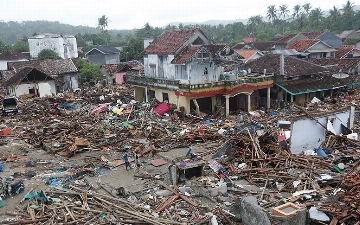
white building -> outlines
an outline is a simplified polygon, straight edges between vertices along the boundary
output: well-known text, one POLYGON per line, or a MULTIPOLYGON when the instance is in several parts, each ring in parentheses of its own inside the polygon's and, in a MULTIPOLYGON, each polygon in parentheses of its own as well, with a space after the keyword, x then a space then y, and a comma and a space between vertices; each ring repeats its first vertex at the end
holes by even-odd
POLYGON ((12 51, 8 51, 1 54, 0 55, 0 70, 6 70, 8 69, 7 64, 9 62, 28 61, 27 57, 24 55, 23 54, 12 51))
POLYGON ((77 58, 78 56, 76 38, 72 35, 61 35, 48 33, 44 33, 44 34, 37 35, 32 37, 29 37, 28 40, 30 52, 30 56, 32 59, 36 59, 41 51, 45 49, 49 49, 52 50, 57 53, 60 57, 64 59, 69 58, 77 58))

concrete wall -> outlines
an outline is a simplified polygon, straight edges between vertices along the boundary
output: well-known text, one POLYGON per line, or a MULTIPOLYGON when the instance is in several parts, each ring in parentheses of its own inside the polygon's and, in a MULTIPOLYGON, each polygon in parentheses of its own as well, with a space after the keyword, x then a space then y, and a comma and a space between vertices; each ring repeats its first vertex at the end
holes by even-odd
POLYGON ((78 78, 77 74, 76 73, 74 74, 67 74, 63 76, 63 80, 64 84, 63 86, 63 90, 73 89, 77 89, 79 87, 78 78))
POLYGON ((78 56, 77 46, 76 39, 75 37, 66 37, 62 38, 64 39, 64 58, 77 58, 78 56))
POLYGON ((0 70, 8 70, 7 66, 7 62, 14 62, 25 61, 29 61, 25 59, 20 59, 22 60, 0 60, 0 70))
POLYGON ((127 72, 123 72, 121 73, 117 73, 114 75, 115 79, 115 83, 118 84, 123 84, 124 80, 124 76, 126 73, 127 72))
POLYGON ((191 62, 188 67, 189 69, 190 83, 204 83, 208 82, 217 81, 219 80, 220 76, 223 72, 222 67, 218 66, 213 63, 202 63, 200 64, 196 62, 191 62), (204 74, 205 68, 207 68, 208 75, 206 77, 204 74))
POLYGON ((355 48, 356 48, 360 49, 360 41, 359 41, 355 44, 355 48))
POLYGON ((55 38, 29 38, 28 40, 30 52, 30 57, 36 59, 41 51, 45 49, 49 49, 57 53, 60 57, 64 59, 67 58, 77 58, 78 56, 76 40, 76 38, 74 37, 62 38, 64 37, 59 37, 55 38))
MULTIPOLYGON (((311 150, 318 149, 322 143, 325 139, 325 134, 326 130, 319 124, 310 118, 305 118, 296 120, 292 124, 290 144, 290 149, 293 154, 300 154, 307 150, 311 150)), ((337 135, 341 133, 341 124, 348 125, 348 121, 350 121, 350 129, 353 125, 353 120, 354 114, 351 114, 349 109, 348 111, 335 113, 331 115, 316 118, 317 121, 326 127, 328 119, 333 119, 333 126, 337 135)))
POLYGON ((89 63, 91 64, 95 64, 102 65, 106 64, 106 59, 104 55, 100 53, 96 54, 89 54, 87 55, 89 63))
POLYGON ((105 55, 105 60, 106 64, 118 64, 120 63, 120 59, 119 54, 115 53, 113 54, 109 54, 105 55))
POLYGON ((13 95, 17 97, 20 97, 18 96, 29 94, 29 89, 34 89, 38 91, 34 93, 38 93, 40 97, 42 97, 48 94, 48 95, 52 94, 56 95, 56 91, 55 82, 54 80, 48 80, 50 81, 35 83, 22 83, 18 85, 14 88, 10 88, 8 89, 9 95, 13 95))
MULTIPOLYGON (((166 90, 164 89, 150 88, 148 89, 155 92, 155 98, 160 101, 163 101, 163 93, 168 93, 169 103, 177 105, 178 108, 183 107, 184 107, 185 111, 185 113, 190 113, 190 100, 192 99, 182 96, 176 96, 174 91, 166 90)), ((145 88, 136 86, 134 88, 134 92, 135 100, 138 101, 145 101, 145 88)))

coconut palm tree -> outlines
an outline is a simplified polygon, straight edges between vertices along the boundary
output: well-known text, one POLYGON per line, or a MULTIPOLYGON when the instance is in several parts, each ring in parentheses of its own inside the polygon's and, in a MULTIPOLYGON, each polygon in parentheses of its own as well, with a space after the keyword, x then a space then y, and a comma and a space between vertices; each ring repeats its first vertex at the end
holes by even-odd
POLYGON ((342 14, 342 21, 343 21, 342 25, 342 29, 345 30, 353 29, 355 28, 354 25, 356 21, 354 21, 355 17, 354 4, 352 3, 348 0, 343 6, 342 10, 341 8, 342 14))
POLYGON ((108 26, 108 17, 105 15, 104 15, 99 18, 98 19, 98 29, 100 29, 102 33, 103 32, 104 32, 108 26))
POLYGON ((254 33, 256 24, 257 23, 256 19, 257 20, 255 16, 253 16, 249 18, 247 24, 248 27, 250 27, 251 32, 254 33))
POLYGON ((274 20, 278 19, 277 18, 277 10, 275 5, 271 5, 267 7, 267 18, 274 23, 274 20))
POLYGON ((296 18, 300 16, 301 6, 298 4, 293 7, 293 12, 292 16, 295 18, 296 18))
POLYGON ((315 8, 317 9, 313 9, 310 13, 310 19, 314 24, 315 22, 315 29, 319 29, 319 24, 322 20, 323 16, 323 11, 319 8, 315 8))
POLYGON ((312 7, 311 7, 310 3, 305 3, 302 7, 306 14, 307 15, 309 15, 310 12, 312 7))
POLYGON ((280 6, 279 7, 279 18, 283 17, 285 19, 288 15, 290 11, 288 10, 288 6, 284 4, 280 6))
POLYGON ((352 3, 348 0, 345 4, 344 4, 342 9, 343 13, 354 13, 354 4, 352 3))
POLYGON ((336 7, 334 5, 333 8, 329 10, 329 18, 331 22, 332 23, 337 23, 340 18, 341 14, 340 10, 336 7))

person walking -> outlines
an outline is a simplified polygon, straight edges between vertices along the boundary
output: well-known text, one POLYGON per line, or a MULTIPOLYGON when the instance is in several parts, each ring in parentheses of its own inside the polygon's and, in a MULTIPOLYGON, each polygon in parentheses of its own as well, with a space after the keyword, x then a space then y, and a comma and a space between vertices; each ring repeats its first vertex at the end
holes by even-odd
POLYGON ((129 156, 126 148, 125 151, 125 152, 123 156, 124 161, 127 172, 129 167, 130 170, 129 156))

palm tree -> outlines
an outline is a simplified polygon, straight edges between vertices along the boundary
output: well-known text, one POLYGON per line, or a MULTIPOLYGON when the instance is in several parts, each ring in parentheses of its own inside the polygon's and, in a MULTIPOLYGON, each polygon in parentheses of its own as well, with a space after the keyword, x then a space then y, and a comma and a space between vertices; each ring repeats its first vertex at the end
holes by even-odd
POLYGON ((255 22, 255 23, 259 28, 264 22, 262 16, 258 15, 257 14, 254 18, 255 22))
POLYGON ((270 21, 274 22, 275 19, 277 19, 277 10, 275 5, 271 5, 267 7, 267 17, 270 21))
POLYGON ((315 8, 317 9, 312 10, 310 14, 311 21, 315 22, 316 26, 316 28, 314 29, 318 29, 319 28, 319 24, 321 21, 323 17, 323 11, 319 8, 315 8))
POLYGON ((287 17, 290 11, 288 10, 288 6, 284 4, 280 6, 279 7, 279 18, 281 18, 281 15, 285 20, 285 17, 287 17))
POLYGON ((306 16, 304 12, 302 12, 297 20, 297 26, 300 32, 301 31, 303 30, 303 29, 306 25, 306 16))
POLYGON ((298 4, 293 7, 293 12, 292 16, 295 18, 299 17, 301 8, 302 7, 298 4))
POLYGON ((341 13, 339 9, 334 6, 333 7, 333 8, 329 10, 329 18, 332 23, 337 23, 341 15, 341 13))
POLYGON ((343 13, 354 13, 354 4, 352 3, 348 0, 346 3, 347 4, 344 4, 342 9, 343 13))
POLYGON ((352 3, 348 0, 341 10, 343 12, 342 17, 342 21, 344 21, 342 24, 343 27, 341 28, 344 30, 354 29, 354 21, 355 23, 354 18, 355 13, 354 8, 354 4, 352 3))
POLYGON ((257 20, 255 16, 253 16, 249 18, 247 24, 250 28, 252 33, 254 33, 254 31, 257 21, 255 20, 257 20))
POLYGON ((108 26, 108 17, 105 16, 107 15, 104 15, 99 18, 98 19, 98 29, 102 30, 100 31, 103 32, 104 32, 108 26))
POLYGON ((307 16, 308 14, 309 16, 310 11, 312 7, 311 7, 310 3, 306 3, 302 6, 307 16))

